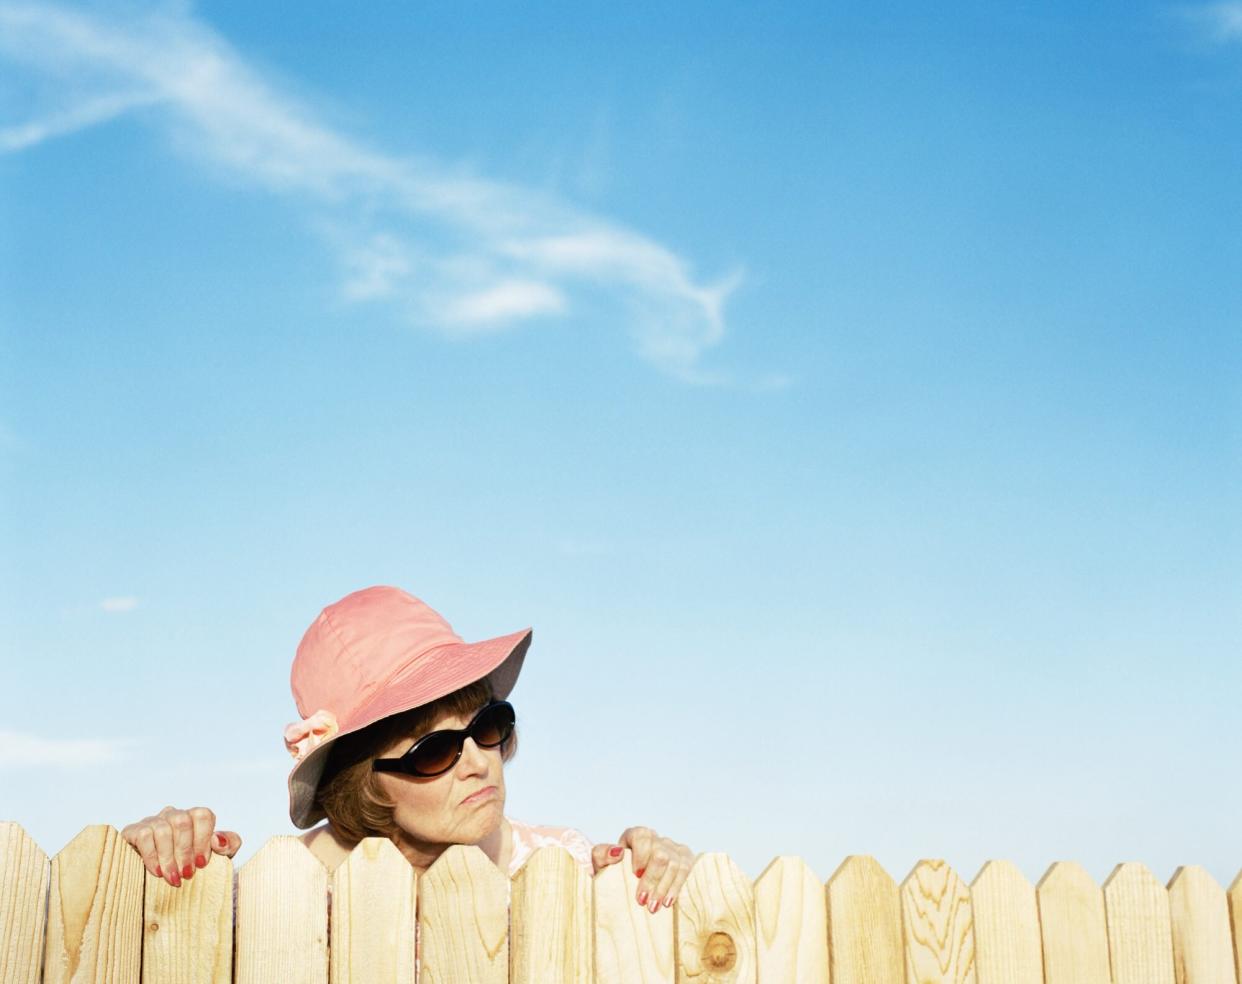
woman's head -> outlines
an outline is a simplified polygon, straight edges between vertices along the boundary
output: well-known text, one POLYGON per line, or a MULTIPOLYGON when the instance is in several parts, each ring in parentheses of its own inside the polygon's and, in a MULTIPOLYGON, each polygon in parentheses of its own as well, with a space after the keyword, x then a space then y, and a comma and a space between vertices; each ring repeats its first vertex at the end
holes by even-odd
POLYGON ((466 728, 477 713, 495 698, 490 682, 484 678, 425 705, 389 717, 337 740, 330 752, 317 795, 317 803, 341 838, 352 843, 366 836, 383 836, 399 842, 434 845, 478 842, 499 824, 505 800, 503 765, 517 751, 516 731, 500 747, 484 748, 467 736, 457 761, 444 773, 429 779, 372 769, 375 759, 401 757, 420 738, 432 731, 466 728))

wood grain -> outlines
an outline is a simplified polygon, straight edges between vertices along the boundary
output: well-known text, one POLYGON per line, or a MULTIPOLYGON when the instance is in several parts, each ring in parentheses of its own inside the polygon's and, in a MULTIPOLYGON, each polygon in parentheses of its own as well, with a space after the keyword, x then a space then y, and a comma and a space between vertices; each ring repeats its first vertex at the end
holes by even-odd
POLYGON ((453 845, 418 879, 418 919, 421 953, 420 984, 505 984, 508 976, 508 880, 488 857, 476 846, 453 845))
POLYGON ((978 984, 1043 984, 1043 974, 1039 918, 1034 888, 1013 863, 1006 861, 988 861, 970 886, 974 921, 978 984))
POLYGON ((897 885, 873 857, 867 856, 851 856, 844 861, 827 883, 828 928, 831 977, 833 984, 902 984, 904 973, 900 900, 897 885))
POLYGON ((756 974, 754 902, 752 885, 732 860, 722 853, 705 853, 698 856, 675 904, 675 950, 677 954, 677 981, 681 984, 755 984, 756 974))
POLYGON ((905 984, 976 984, 973 914, 969 888, 953 869, 942 860, 925 860, 918 863, 900 887, 905 958, 905 984))
POLYGON ((1168 886, 1175 979, 1178 984, 1237 984, 1227 899, 1224 890, 1201 866, 1183 866, 1176 871, 1168 886))
POLYGON ((235 972, 237 984, 326 984, 328 977, 327 895, 328 879, 326 870, 297 837, 283 836, 271 838, 239 871, 237 881, 236 946, 235 972))
POLYGON ((627 849, 622 860, 603 869, 593 878, 593 897, 595 913, 595 984, 674 984, 674 929, 673 910, 662 908, 654 915, 636 903, 637 881, 633 873, 631 856, 627 849))
POLYGON ((1107 934, 1103 892, 1080 865, 1070 862, 1057 862, 1050 867, 1035 889, 1040 921, 1045 984, 1111 984, 1107 934))
POLYGON ((9 984, 37 984, 41 976, 50 874, 49 862, 45 854, 17 823, 10 822, 0 823, 0 980, 9 984))
POLYGON ((1235 964, 1235 974, 1238 981, 1242 984, 1242 871, 1235 878, 1227 893, 1233 941, 1233 948, 1235 964))
POLYGON ((1171 923, 1168 893, 1145 866, 1135 863, 1125 863, 1117 866, 1105 882, 1103 888, 1113 984, 1174 984, 1171 923))
POLYGON ((829 980, 826 892, 824 886, 801 858, 782 856, 774 859, 755 882, 756 959, 759 979, 764 984, 826 984, 829 980))
POLYGON ((197 871, 178 888, 174 888, 165 881, 147 873, 145 879, 142 980, 146 984, 163 984, 174 981, 180 984, 231 984, 233 955, 234 871, 231 859, 212 854, 206 868, 197 871))
POLYGON ((590 981, 593 963, 591 877, 565 849, 557 847, 543 847, 534 851, 511 881, 510 984, 543 984, 550 981, 590 981))
POLYGON ((330 932, 330 971, 333 984, 415 984, 416 876, 413 867, 390 840, 383 838, 366 838, 359 843, 332 876, 330 932))
POLYGON ((87 826, 51 861, 49 905, 45 954, 45 984, 138 984, 141 961, 144 869, 136 851, 111 826, 87 826))

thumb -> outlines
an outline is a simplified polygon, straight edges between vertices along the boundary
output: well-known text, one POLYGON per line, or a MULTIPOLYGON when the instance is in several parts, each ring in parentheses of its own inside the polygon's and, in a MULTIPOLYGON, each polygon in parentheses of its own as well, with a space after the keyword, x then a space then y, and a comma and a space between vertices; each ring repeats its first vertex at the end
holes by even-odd
POLYGON ((624 856, 624 850, 620 845, 607 843, 593 845, 591 855, 595 874, 607 866, 620 862, 624 856))
POLYGON ((234 832, 221 830, 217 830, 211 837, 211 848, 213 853, 232 858, 240 849, 242 842, 240 835, 234 832))

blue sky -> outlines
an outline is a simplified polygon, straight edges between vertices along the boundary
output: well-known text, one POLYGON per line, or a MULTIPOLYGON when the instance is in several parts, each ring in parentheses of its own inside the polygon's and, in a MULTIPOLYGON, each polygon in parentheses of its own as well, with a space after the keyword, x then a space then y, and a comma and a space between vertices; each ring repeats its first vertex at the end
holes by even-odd
POLYGON ((169 803, 208 803, 254 847, 287 829, 281 728, 293 715, 286 674, 299 635, 323 605, 366 584, 396 583, 427 599, 469 639, 535 626, 536 641, 515 695, 524 739, 510 770, 510 813, 607 837, 645 822, 701 850, 726 850, 754 877, 776 853, 803 855, 824 878, 847 853, 874 853, 898 879, 922 856, 944 856, 969 878, 988 856, 1014 859, 1033 880, 1054 859, 1080 860, 1099 879, 1119 860, 1144 860, 1164 879, 1178 863, 1200 863, 1225 882, 1242 866, 1234 760, 1242 636, 1242 4, 871 5, 864 11, 734 4, 302 5, 297 17, 247 4, 0 4, 0 208, 0 464, 4 493, 0 605, 1 810, 54 852, 86 822, 124 823, 169 803))

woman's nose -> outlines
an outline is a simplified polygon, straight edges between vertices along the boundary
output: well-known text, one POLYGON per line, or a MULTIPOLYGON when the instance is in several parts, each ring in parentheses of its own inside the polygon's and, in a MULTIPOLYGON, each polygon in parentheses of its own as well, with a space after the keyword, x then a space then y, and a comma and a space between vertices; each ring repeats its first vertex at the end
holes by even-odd
POLYGON ((471 737, 467 736, 464 741, 462 754, 458 764, 459 774, 468 775, 487 773, 489 764, 485 752, 471 737))

